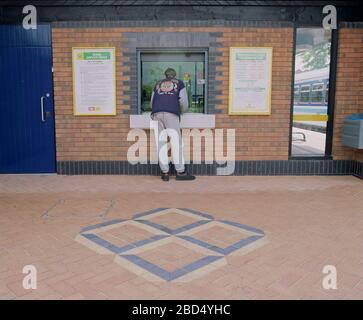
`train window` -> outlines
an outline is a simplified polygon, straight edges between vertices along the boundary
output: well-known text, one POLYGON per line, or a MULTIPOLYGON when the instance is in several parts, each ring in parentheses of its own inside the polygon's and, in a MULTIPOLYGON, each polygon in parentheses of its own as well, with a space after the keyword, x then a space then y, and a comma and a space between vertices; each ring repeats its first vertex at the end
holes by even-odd
POLYGON ((323 100, 323 92, 324 87, 323 83, 318 83, 320 84, 314 84, 312 85, 311 100, 312 103, 321 103, 323 100))
POLYGON ((295 86, 294 89, 294 104, 297 104, 300 100, 300 93, 299 86, 295 86))
POLYGON ((328 102, 329 86, 328 82, 330 71, 331 30, 326 30, 320 27, 302 27, 296 29, 294 80, 294 91, 293 95, 294 99, 292 107, 292 127, 291 144, 290 148, 292 157, 305 157, 326 156, 326 133, 328 117, 328 102))
POLYGON ((300 96, 300 102, 304 103, 308 103, 310 100, 310 85, 303 85, 302 87, 301 85, 300 96))

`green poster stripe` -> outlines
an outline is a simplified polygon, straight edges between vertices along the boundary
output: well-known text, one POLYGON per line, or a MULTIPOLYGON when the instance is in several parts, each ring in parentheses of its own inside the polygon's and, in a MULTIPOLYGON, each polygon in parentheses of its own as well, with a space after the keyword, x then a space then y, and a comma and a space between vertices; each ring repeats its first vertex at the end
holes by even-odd
POLYGON ((264 53, 236 53, 236 59, 239 60, 265 60, 266 58, 266 54, 264 53))
POLYGON ((83 55, 83 59, 86 60, 110 60, 111 58, 111 53, 109 52, 84 52, 83 55))

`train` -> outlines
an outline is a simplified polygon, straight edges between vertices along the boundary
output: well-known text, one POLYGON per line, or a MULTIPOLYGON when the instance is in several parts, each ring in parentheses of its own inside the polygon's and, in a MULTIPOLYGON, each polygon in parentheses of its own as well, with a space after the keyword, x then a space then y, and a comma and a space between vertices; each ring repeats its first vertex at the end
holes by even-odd
POLYGON ((294 124, 300 127, 304 127, 304 124, 317 127, 326 128, 326 123, 328 112, 329 77, 329 67, 322 68, 298 73, 295 73, 294 90, 294 104, 293 108, 294 124), (304 120, 300 121, 299 118, 304 120))

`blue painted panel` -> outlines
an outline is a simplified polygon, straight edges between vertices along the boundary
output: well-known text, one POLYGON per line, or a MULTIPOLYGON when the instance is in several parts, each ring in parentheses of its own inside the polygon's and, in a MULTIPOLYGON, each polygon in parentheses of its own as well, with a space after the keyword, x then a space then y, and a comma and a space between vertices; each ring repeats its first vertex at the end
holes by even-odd
POLYGON ((51 47, 51 30, 50 25, 38 25, 36 29, 25 30, 21 25, 0 25, 0 47, 13 47, 17 46, 24 47, 41 47, 45 46, 47 47, 51 47))
POLYGON ((35 30, 26 30, 18 26, 0 26, 0 63, 1 67, 0 78, 1 93, 0 106, 1 113, 0 122, 0 173, 50 173, 56 171, 55 160, 54 113, 53 103, 52 68, 50 37, 50 26, 42 26, 35 30), (44 99, 44 113, 49 112, 49 116, 42 123, 41 118, 40 97, 50 93, 50 97, 44 99))
POLYGON ((347 117, 344 120, 342 128, 342 144, 346 146, 363 150, 363 113, 359 114, 354 114, 347 117))

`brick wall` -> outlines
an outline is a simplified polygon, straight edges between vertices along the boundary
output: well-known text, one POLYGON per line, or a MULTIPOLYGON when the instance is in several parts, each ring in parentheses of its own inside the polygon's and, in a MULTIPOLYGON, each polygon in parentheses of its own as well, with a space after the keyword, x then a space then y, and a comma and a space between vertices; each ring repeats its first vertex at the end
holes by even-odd
POLYGON ((337 67, 336 92, 334 129, 333 144, 333 153, 334 159, 351 159, 363 162, 363 151, 359 151, 346 147, 341 144, 341 128, 344 117, 350 114, 363 112, 363 28, 344 28, 339 30, 338 62, 337 67))
POLYGON ((127 98, 127 87, 122 83, 129 78, 122 75, 124 71, 122 61, 129 59, 123 56, 123 39, 120 30, 114 29, 72 29, 54 28, 52 32, 53 49, 54 89, 56 136, 56 144, 57 160, 115 160, 124 159, 128 145, 126 142, 127 128, 129 124, 128 116, 121 111, 128 107, 123 103, 127 98), (78 46, 84 47, 103 46, 112 46, 116 47, 117 93, 117 116, 84 117, 78 116, 73 116, 72 87, 72 59, 71 48, 78 46))
MULTIPOLYGON (((213 70, 209 70, 211 81, 208 86, 213 93, 213 98, 208 97, 212 107, 210 113, 216 113, 216 128, 236 128, 236 160, 288 160, 292 70, 293 32, 291 27, 223 27, 188 27, 160 28, 154 27, 142 28, 134 27, 96 28, 53 28, 53 51, 57 160, 126 160, 127 150, 131 143, 126 141, 127 134, 129 130, 129 113, 135 113, 136 95, 137 91, 135 87, 136 79, 134 44, 130 45, 130 41, 137 41, 136 34, 141 34, 144 40, 148 33, 153 33, 153 38, 157 39, 158 34, 174 33, 206 34, 215 48, 210 53, 213 70), (117 98, 117 115, 105 117, 74 117, 72 110, 72 93, 71 50, 73 46, 91 47, 96 46, 116 46, 117 98), (272 87, 272 114, 268 116, 231 116, 227 115, 228 103, 228 58, 230 46, 269 46, 273 48, 272 87)), ((345 28, 340 30, 336 93, 336 106, 334 126, 333 151, 333 159, 352 159, 363 161, 363 152, 358 152, 342 146, 340 137, 342 120, 347 114, 363 112, 363 67, 362 63, 363 53, 362 39, 363 29, 345 28)))
POLYGON ((222 101, 217 107, 224 112, 217 115, 216 122, 217 127, 236 129, 236 159, 241 160, 265 160, 269 159, 280 160, 288 159, 290 115, 293 45, 293 28, 244 28, 236 29, 224 29, 222 38, 218 39, 222 45, 218 50, 223 55, 217 59, 222 62, 222 66, 216 68, 223 72, 217 79, 222 81, 222 92, 218 98, 222 101), (262 46, 273 47, 272 72, 272 114, 267 116, 228 116, 229 46, 262 46))
POLYGON ((217 128, 236 128, 236 160, 287 159, 288 153, 292 56, 292 40, 293 28, 179 28, 53 28, 54 91, 55 101, 57 160, 126 160, 126 152, 131 143, 126 141, 127 134, 129 130, 129 114, 135 99, 136 91, 130 88, 131 79, 135 80, 136 74, 131 73, 130 60, 134 58, 130 55, 127 43, 130 33, 163 33, 167 32, 208 33, 216 36, 217 45, 216 52, 213 58, 215 62, 214 82, 220 84, 220 88, 213 87, 213 83, 208 84, 216 93, 212 113, 217 112, 216 123, 217 128), (100 46, 116 46, 117 96, 117 116, 93 117, 77 117, 72 114, 72 93, 71 50, 73 46, 87 47, 100 46), (228 46, 273 46, 272 95, 272 116, 228 116, 227 112, 228 104, 228 46))

